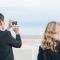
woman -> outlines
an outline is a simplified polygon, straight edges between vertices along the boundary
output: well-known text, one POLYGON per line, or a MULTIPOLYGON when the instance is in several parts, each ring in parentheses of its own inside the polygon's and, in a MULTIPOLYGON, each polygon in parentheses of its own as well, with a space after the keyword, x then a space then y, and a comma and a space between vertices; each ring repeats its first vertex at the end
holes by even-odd
POLYGON ((59 39, 60 29, 60 24, 57 22, 49 22, 47 26, 45 31, 43 40, 41 46, 40 45, 39 50, 37 60, 60 60, 60 43, 59 39))

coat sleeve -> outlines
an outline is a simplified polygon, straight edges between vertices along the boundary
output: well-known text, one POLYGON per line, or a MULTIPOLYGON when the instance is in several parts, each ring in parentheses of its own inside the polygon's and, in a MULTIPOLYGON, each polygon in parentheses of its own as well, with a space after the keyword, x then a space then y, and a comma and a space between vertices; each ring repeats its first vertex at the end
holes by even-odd
POLYGON ((39 47, 39 52, 38 53, 37 60, 43 60, 43 51, 41 47, 39 47))
POLYGON ((16 39, 12 36, 10 31, 8 31, 8 37, 7 35, 8 40, 7 38, 8 42, 8 44, 14 47, 19 48, 20 48, 22 44, 20 35, 18 34, 16 35, 16 39))

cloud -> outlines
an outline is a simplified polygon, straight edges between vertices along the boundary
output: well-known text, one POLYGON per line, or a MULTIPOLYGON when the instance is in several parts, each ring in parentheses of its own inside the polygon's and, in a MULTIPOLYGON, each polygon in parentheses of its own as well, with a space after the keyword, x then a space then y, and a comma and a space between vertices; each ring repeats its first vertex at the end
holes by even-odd
POLYGON ((43 8, 41 7, 46 8, 46 7, 48 8, 52 7, 51 8, 53 7, 56 8, 58 6, 59 8, 60 4, 60 2, 59 4, 60 0, 0 0, 0 7, 11 7, 24 8, 36 7, 43 8))

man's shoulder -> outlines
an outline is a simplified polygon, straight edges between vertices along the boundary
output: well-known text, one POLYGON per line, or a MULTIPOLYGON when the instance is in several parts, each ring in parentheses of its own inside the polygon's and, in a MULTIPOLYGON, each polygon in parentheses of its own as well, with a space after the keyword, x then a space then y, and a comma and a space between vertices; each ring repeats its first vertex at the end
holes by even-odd
POLYGON ((11 35, 11 32, 7 30, 4 31, 4 32, 9 35, 10 33, 11 35))

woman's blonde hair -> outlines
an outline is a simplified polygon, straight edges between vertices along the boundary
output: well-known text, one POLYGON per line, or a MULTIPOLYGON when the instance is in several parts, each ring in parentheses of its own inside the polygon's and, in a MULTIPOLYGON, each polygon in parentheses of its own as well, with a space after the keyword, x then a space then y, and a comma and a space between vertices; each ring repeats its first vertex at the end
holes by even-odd
POLYGON ((44 35, 43 40, 41 46, 43 49, 49 49, 54 52, 58 52, 57 51, 56 47, 57 45, 56 39, 52 36, 51 38, 50 36, 46 37, 47 31, 48 33, 47 29, 51 30, 50 29, 52 25, 54 25, 54 29, 53 28, 51 32, 50 30, 48 34, 53 33, 51 34, 55 34, 57 33, 53 30, 55 29, 56 29, 56 25, 60 26, 60 24, 58 22, 52 21, 53 22, 49 22, 47 25, 44 35), (46 38, 50 37, 51 39, 50 40, 46 38))

